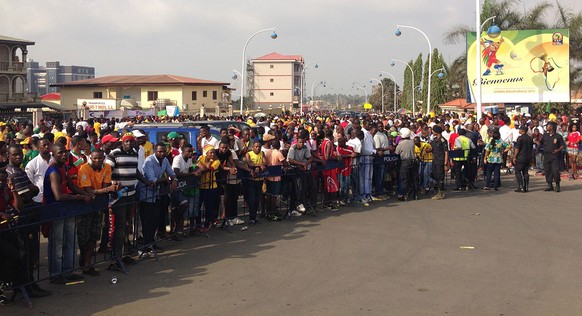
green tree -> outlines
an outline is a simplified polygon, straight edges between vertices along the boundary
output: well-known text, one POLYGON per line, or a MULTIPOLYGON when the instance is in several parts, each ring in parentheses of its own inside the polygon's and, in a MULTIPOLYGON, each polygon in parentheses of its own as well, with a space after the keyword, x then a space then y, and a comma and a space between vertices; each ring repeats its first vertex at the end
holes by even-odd
MULTIPOLYGON (((392 79, 388 78, 382 78, 381 81, 384 88, 384 101, 385 111, 393 111, 394 103, 394 91, 395 83, 392 79)), ((372 84, 375 84, 373 90, 372 94, 368 97, 368 102, 372 104, 375 110, 381 110, 382 106, 382 86, 376 82, 372 82, 372 84)), ((399 107, 398 102, 398 95, 400 90, 396 83, 396 98, 397 108, 399 107)))

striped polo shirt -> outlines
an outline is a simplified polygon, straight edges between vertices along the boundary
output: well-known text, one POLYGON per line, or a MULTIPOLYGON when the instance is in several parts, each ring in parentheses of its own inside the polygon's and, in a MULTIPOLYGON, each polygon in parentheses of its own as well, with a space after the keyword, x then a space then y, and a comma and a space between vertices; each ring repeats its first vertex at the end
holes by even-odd
POLYGON ((112 167, 112 181, 119 181, 121 185, 121 188, 126 187, 128 188, 126 195, 131 196, 135 194, 135 188, 138 181, 137 177, 138 157, 138 152, 133 148, 128 152, 124 151, 123 148, 117 148, 110 152, 106 159, 106 163, 112 167))
POLYGON ((25 193, 29 192, 29 187, 32 183, 25 172, 17 166, 9 164, 6 168, 6 172, 12 180, 16 190, 19 195, 25 194, 25 193))

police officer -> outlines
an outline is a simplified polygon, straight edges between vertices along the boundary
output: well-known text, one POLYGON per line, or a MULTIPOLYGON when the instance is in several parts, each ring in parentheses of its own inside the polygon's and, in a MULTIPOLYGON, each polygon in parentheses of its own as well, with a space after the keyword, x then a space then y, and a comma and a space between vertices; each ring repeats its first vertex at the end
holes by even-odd
POLYGON ((546 178, 547 188, 543 191, 553 191, 560 192, 560 181, 559 160, 559 156, 561 152, 566 146, 562 136, 558 133, 556 133, 556 122, 551 121, 546 124, 546 132, 543 136, 540 144, 544 149, 544 170, 546 178), (555 182, 555 187, 554 189, 553 182, 555 182))
POLYGON ((519 129, 519 133, 520 135, 517 139, 514 149, 514 154, 513 163, 515 167, 515 173, 516 179, 518 183, 518 187, 514 192, 528 192, 529 184, 529 175, 528 171, 529 167, 533 160, 533 138, 527 134, 528 130, 527 125, 523 124, 519 129))
POLYGON ((431 143, 433 158, 432 171, 432 175, 433 179, 437 182, 437 187, 438 191, 436 195, 431 198, 434 200, 439 200, 445 198, 444 189, 444 184, 445 174, 449 166, 448 157, 448 143, 446 139, 442 136, 443 128, 439 125, 435 125, 432 130, 433 134, 433 139, 431 143))

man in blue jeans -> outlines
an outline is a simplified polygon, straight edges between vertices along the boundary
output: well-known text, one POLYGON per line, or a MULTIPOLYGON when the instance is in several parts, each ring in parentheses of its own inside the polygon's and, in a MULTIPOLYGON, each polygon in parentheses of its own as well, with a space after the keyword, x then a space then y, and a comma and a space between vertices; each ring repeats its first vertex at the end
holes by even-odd
POLYGON ((148 253, 153 249, 161 253, 162 249, 154 245, 154 237, 161 213, 160 192, 160 184, 165 185, 170 181, 170 191, 174 191, 177 186, 177 179, 175 173, 166 157, 166 147, 164 143, 158 143, 155 147, 154 153, 145 159, 143 170, 144 172, 144 178, 152 185, 142 186, 140 189, 139 200, 140 198, 140 214, 142 225, 145 249, 141 253, 148 253))
MULTIPOLYGON (((59 219, 52 222, 49 240, 49 270, 51 278, 51 283, 64 284, 68 282, 82 280, 83 276, 74 274, 73 273, 76 250, 75 243, 75 217, 68 217, 63 219, 59 219)), ((64 145, 57 143, 52 146, 53 161, 46 172, 43 184, 44 190, 44 205, 50 205, 57 202, 68 201, 83 201, 87 203, 94 201, 96 195, 84 192, 67 178, 65 163, 68 158, 68 153, 64 145)))

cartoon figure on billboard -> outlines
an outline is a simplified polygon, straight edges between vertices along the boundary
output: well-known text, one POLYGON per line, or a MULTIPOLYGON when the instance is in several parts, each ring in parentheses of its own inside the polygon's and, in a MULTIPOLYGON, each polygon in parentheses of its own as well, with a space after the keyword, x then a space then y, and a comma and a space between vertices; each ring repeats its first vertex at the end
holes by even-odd
POLYGON ((499 75, 503 74, 503 66, 497 58, 497 53, 501 45, 505 41, 502 36, 498 42, 490 40, 481 39, 481 46, 483 47, 482 56, 484 64, 487 66, 487 70, 483 74, 483 76, 488 76, 491 72, 491 65, 496 70, 496 74, 499 75))
POLYGON ((545 53, 540 56, 532 58, 530 62, 530 67, 533 72, 543 74, 546 87, 551 92, 555 87, 559 80, 559 75, 553 84, 550 84, 548 77, 550 72, 554 71, 555 68, 560 68, 552 57, 548 57, 545 53), (535 65, 537 60, 537 69, 534 69, 534 63, 535 65))

